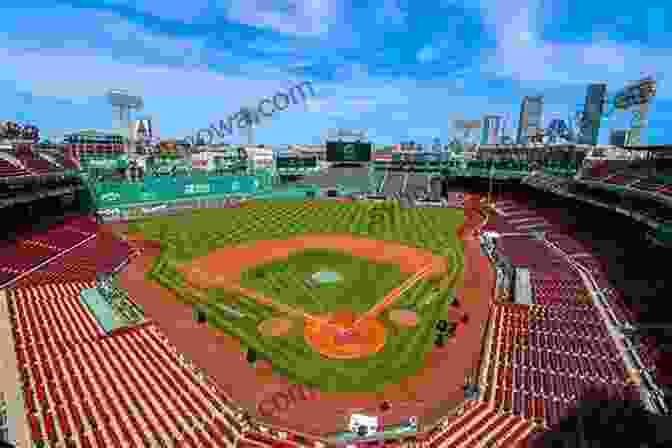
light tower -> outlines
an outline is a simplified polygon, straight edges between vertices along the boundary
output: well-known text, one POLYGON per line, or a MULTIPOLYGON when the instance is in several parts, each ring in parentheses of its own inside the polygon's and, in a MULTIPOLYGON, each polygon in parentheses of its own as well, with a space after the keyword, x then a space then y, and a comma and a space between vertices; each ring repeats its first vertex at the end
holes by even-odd
POLYGON ((130 113, 131 109, 138 111, 142 110, 144 106, 142 97, 130 95, 127 90, 113 89, 107 92, 107 98, 113 109, 113 129, 121 134, 126 136, 129 142, 132 142, 134 136, 131 135, 130 122, 130 113))
POLYGON ((246 121, 248 125, 247 130, 247 144, 252 148, 255 144, 255 127, 260 124, 260 119, 258 114, 255 108, 246 106, 240 109, 240 119, 246 121))

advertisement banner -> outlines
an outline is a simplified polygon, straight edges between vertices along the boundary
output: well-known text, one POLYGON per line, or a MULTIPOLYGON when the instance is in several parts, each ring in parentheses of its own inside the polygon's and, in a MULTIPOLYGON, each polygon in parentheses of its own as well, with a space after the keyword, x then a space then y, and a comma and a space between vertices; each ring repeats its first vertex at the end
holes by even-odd
POLYGON ((211 192, 209 184, 187 184, 184 189, 184 193, 187 194, 200 194, 209 193, 211 192))
POLYGON ((99 207, 107 209, 116 206, 152 201, 168 201, 198 195, 221 194, 232 194, 237 193, 252 194, 256 191, 255 176, 241 176, 227 175, 225 176, 182 176, 160 177, 147 177, 141 182, 101 182, 96 187, 96 201, 99 207))
POLYGON ((91 168, 112 170, 118 168, 119 164, 117 160, 111 159, 88 159, 88 166, 91 168))
POLYGON ((362 163, 371 161, 372 143, 358 142, 351 143, 345 142, 327 142, 326 149, 328 162, 358 162, 362 163))
POLYGON ((191 164, 193 169, 207 169, 209 160, 205 159, 192 159, 191 164))

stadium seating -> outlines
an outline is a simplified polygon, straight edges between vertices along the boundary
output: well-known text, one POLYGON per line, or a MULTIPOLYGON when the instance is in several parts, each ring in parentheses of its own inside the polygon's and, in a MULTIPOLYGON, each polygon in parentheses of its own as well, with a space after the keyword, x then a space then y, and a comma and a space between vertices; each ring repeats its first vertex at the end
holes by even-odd
POLYGON ((546 239, 551 242, 558 246, 562 251, 571 256, 581 253, 582 254, 590 253, 590 250, 574 239, 570 236, 559 233, 546 233, 546 239))
POLYGON ((65 169, 78 170, 79 168, 75 160, 62 153, 50 152, 49 151, 48 156, 54 159, 58 163, 65 169))
POLYGON ((495 439, 500 447, 514 447, 533 430, 534 424, 523 418, 500 412, 488 404, 480 401, 467 402, 463 413, 452 418, 440 429, 434 432, 428 439, 428 446, 432 448, 445 448, 472 447, 495 439))
POLYGON ((224 397, 211 382, 202 379, 182 361, 157 328, 150 323, 139 325, 128 331, 104 337, 102 330, 77 298, 81 287, 91 287, 93 283, 71 283, 34 288, 18 289, 8 302, 17 359, 22 379, 27 418, 30 423, 34 442, 49 440, 58 445, 73 437, 98 446, 142 446, 148 443, 168 443, 181 440, 189 446, 220 447, 227 441, 232 444, 241 427, 224 397))
POLYGON ((562 310, 557 307, 534 306, 528 307, 512 304, 498 304, 493 312, 492 320, 499 342, 487 362, 488 381, 493 383, 484 396, 489 402, 529 419, 544 422, 545 426, 551 427, 590 389, 604 389, 613 397, 623 398, 630 392, 626 372, 616 348, 608 337, 604 325, 590 308, 562 310))
POLYGON ((25 152, 14 155, 31 173, 36 175, 60 172, 62 169, 36 154, 32 152, 25 152))
MULTIPOLYGON (((97 224, 86 217, 72 217, 65 219, 62 223, 52 226, 45 230, 25 233, 15 241, 0 243, 0 249, 3 255, 0 267, 0 285, 42 263, 47 260, 71 248, 94 234, 97 229, 97 224)), ((92 278, 78 277, 74 280, 84 280, 92 278)), ((48 282, 58 282, 59 278, 48 282)), ((29 283, 28 278, 24 282, 29 283)), ((68 280, 64 277, 63 282, 68 280)), ((35 277, 29 280, 34 281, 35 277)))
POLYGON ((630 163, 626 161, 611 161, 607 162, 602 162, 592 169, 585 170, 580 179, 626 187, 646 192, 665 196, 672 195, 672 179, 670 176, 671 169, 665 166, 659 161, 654 161, 655 166, 648 162, 642 162, 638 161, 630 163), (652 168, 655 168, 655 176, 652 172, 652 168))
POLYGON ((497 239, 497 246, 510 260, 513 265, 518 266, 525 266, 537 272, 543 273, 544 272, 554 273, 558 277, 571 277, 575 276, 569 270, 569 266, 565 260, 555 253, 551 251, 540 241, 528 236, 511 236, 497 239))
POLYGON ((17 166, 4 159, 0 156, 0 178, 5 177, 14 177, 30 175, 31 173, 19 166, 17 166))
POLYGON ((565 176, 560 176, 550 175, 546 173, 536 172, 523 179, 523 183, 539 189, 555 191, 556 190, 566 190, 568 186, 572 183, 572 178, 565 176))
POLYGON ((98 234, 96 237, 72 250, 65 255, 58 258, 31 274, 30 279, 20 279, 16 286, 34 285, 90 280, 95 278, 96 273, 113 271, 128 260, 134 252, 127 242, 121 241, 108 234, 98 234))
MULTIPOLYGON (((234 412, 235 406, 211 380, 196 373, 152 322, 106 334, 78 298, 80 289, 92 287, 96 273, 114 270, 133 254, 130 245, 100 231, 94 221, 77 217, 45 231, 27 234, 19 241, 6 247, 10 256, 0 267, 0 283, 57 254, 64 254, 17 283, 9 304, 17 358, 22 378, 26 413, 34 441, 49 440, 62 447, 71 436, 85 446, 140 446, 149 444, 218 447, 230 443, 245 429, 234 412)), ((486 381, 481 399, 466 402, 463 414, 448 418, 444 426, 433 431, 427 442, 432 448, 481 446, 496 440, 499 447, 519 447, 540 429, 555 426, 588 389, 603 388, 612 396, 621 398, 636 394, 636 389, 626 383, 627 375, 618 352, 593 305, 575 300, 585 285, 564 259, 547 248, 543 243, 529 236, 509 236, 497 240, 496 245, 514 265, 529 266, 536 305, 493 304, 491 311, 494 342, 483 364, 486 381)), ((620 320, 632 319, 619 294, 606 281, 600 264, 583 245, 554 228, 546 237, 570 256, 575 256, 593 275, 620 320)), ((292 446, 293 433, 284 436, 256 431, 246 432, 239 446, 292 446)), ((486 227, 501 232, 522 233, 501 216, 493 216, 486 227)), ((658 355, 652 348, 652 341, 648 340, 638 349, 646 366, 653 368, 658 355)), ((527 216, 539 216, 535 209, 510 200, 500 210, 522 212, 527 216)), ((464 207, 463 194, 449 195, 449 204, 464 207)))
POLYGON ((602 183, 603 182, 610 184, 620 185, 625 186, 632 184, 638 181, 639 177, 635 175, 624 173, 620 173, 618 174, 614 174, 606 177, 602 179, 602 183))
POLYGON ((530 280, 533 290, 535 303, 546 305, 555 305, 560 304, 574 306, 577 302, 577 297, 580 290, 584 289, 583 283, 579 278, 565 276, 563 277, 557 276, 553 273, 548 273, 545 275, 541 275, 536 271, 531 272, 530 280))

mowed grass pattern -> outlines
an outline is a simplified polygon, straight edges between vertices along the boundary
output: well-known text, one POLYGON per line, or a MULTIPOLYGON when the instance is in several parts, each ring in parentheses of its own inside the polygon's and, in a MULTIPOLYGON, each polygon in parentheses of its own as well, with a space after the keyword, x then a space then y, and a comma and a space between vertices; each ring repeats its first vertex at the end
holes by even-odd
POLYGON ((317 313, 322 314, 342 309, 349 309, 361 314, 383 299, 386 293, 403 282, 410 274, 401 273, 398 265, 373 262, 365 258, 353 256, 336 250, 316 249, 307 249, 278 260, 244 271, 241 276, 241 284, 245 287, 259 291, 280 302, 290 305, 296 305, 311 314, 317 313), (307 285, 314 273, 321 270, 327 270, 339 273, 343 279, 334 283, 327 283, 307 285))
MULTIPOLYGON (((241 341, 242 346, 252 348, 271 361, 275 370, 293 381, 331 391, 377 391, 415 372, 422 364, 426 353, 433 345, 435 324, 452 300, 452 288, 462 272, 462 245, 454 234, 464 217, 462 210, 431 208, 402 209, 394 206, 377 224, 370 221, 372 204, 364 202, 281 200, 259 200, 238 209, 206 209, 181 215, 159 217, 133 223, 129 231, 141 231, 146 238, 162 240, 163 251, 149 274, 165 287, 173 290, 187 303, 205 303, 209 323, 241 341), (289 335, 277 338, 261 336, 256 327, 263 320, 280 315, 276 310, 220 288, 197 292, 189 288, 173 266, 221 247, 268 239, 285 239, 298 234, 336 233, 397 242, 425 249, 446 257, 450 271, 444 278, 419 282, 380 316, 388 331, 385 347, 379 352, 366 358, 351 360, 326 359, 311 349, 303 338, 302 322, 297 321, 289 335), (413 328, 397 327, 388 318, 389 309, 412 309, 419 314, 420 325, 413 328), (222 305, 238 310, 244 317, 234 317, 222 305)), ((358 312, 365 311, 408 276, 395 267, 332 251, 321 250, 302 252, 257 268, 271 275, 264 279, 254 279, 253 269, 247 271, 240 281, 279 300, 300 305, 310 312, 325 312, 341 300, 358 312), (291 291, 278 293, 273 289, 276 282, 300 282, 314 267, 339 271, 346 282, 316 287, 312 295, 298 285, 291 291), (354 264, 359 270, 359 276, 352 276, 346 265, 354 264), (314 300, 324 295, 334 300, 329 302, 314 300), (370 278, 381 275, 380 283, 370 278), (318 263, 310 268, 308 259, 318 263), (351 288, 348 292, 335 290, 351 288)))

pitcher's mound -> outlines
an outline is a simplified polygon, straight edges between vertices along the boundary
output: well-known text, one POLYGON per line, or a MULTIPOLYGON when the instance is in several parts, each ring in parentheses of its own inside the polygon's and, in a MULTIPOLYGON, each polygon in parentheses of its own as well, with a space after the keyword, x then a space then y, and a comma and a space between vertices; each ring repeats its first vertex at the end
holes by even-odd
POLYGON ((292 321, 288 319, 284 318, 271 318, 261 322, 258 326, 258 332, 264 336, 270 336, 274 337, 286 335, 292 327, 292 321))
POLYGON ((390 311, 389 318, 396 324, 400 326, 407 327, 415 327, 418 323, 418 317, 416 313, 410 310, 399 309, 390 311))

